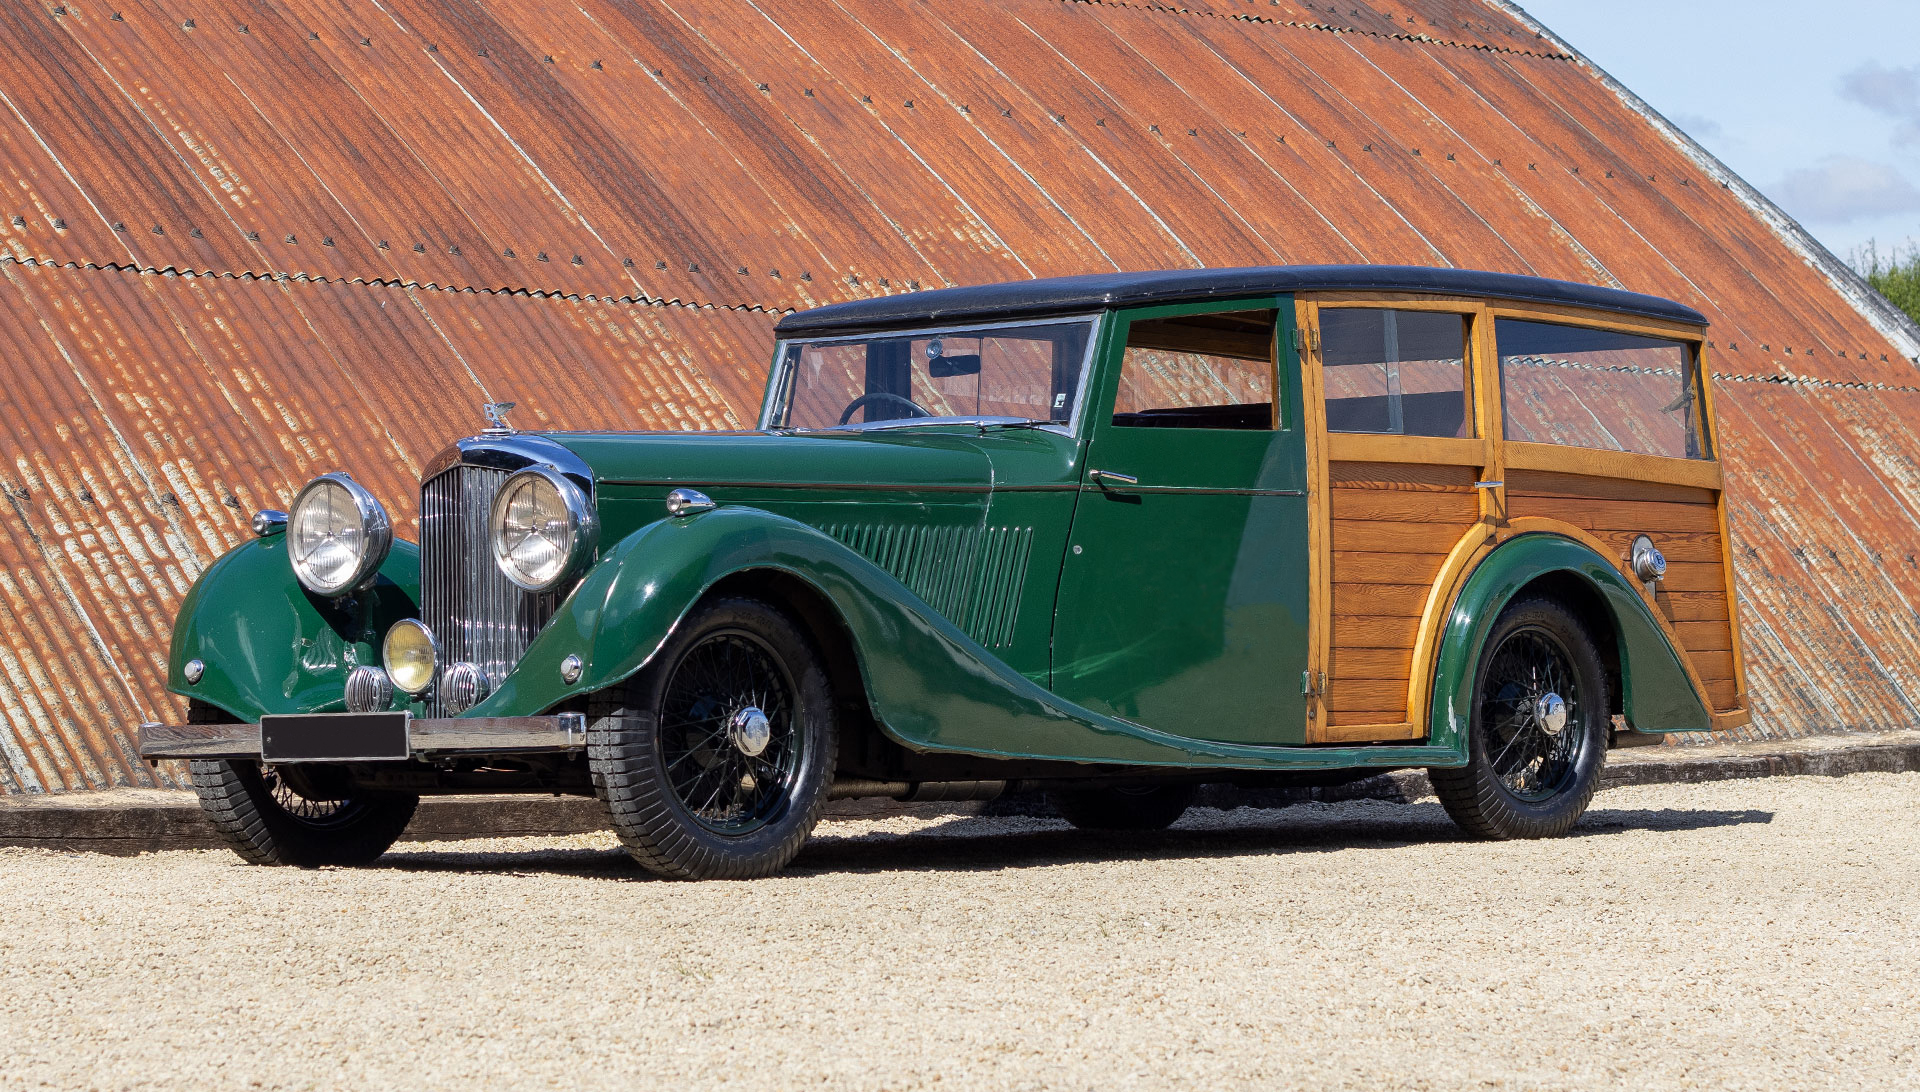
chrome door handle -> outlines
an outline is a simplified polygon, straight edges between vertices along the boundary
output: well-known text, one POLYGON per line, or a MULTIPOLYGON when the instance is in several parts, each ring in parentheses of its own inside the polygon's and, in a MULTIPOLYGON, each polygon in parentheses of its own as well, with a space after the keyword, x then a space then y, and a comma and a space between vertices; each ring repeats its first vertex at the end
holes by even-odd
POLYGON ((1098 483, 1103 484, 1139 485, 1139 479, 1134 476, 1115 472, 1096 469, 1091 469, 1088 475, 1098 483))

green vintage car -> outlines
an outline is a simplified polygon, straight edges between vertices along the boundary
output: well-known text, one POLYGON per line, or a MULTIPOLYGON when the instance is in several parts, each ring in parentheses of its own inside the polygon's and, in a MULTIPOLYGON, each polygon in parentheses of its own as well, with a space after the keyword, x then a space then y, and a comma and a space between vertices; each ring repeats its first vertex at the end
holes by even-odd
POLYGON ((832 798, 961 800, 1040 790, 1078 827, 1151 830, 1174 822, 1205 784, 1329 785, 1396 768, 1424 767, 1447 810, 1473 834, 1496 838, 1561 834, 1586 808, 1608 747, 1743 723, 1746 713, 1700 314, 1664 299, 1535 278, 1442 269, 1361 266, 1230 269, 1103 275, 930 291, 822 307, 782 319, 758 428, 736 433, 516 432, 502 422, 450 446, 424 471, 417 545, 393 539, 388 511, 346 472, 320 476, 205 572, 183 604, 172 640, 169 687, 188 700, 186 724, 141 726, 141 753, 188 761, 206 814, 246 860, 305 865, 372 861, 400 835, 423 793, 593 793, 637 861, 666 876, 763 876, 791 862, 832 798))

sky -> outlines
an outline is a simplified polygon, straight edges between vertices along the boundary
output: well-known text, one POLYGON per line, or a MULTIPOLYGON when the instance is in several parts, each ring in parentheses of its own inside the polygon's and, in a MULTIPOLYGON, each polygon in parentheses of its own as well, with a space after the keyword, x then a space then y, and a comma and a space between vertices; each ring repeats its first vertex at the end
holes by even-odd
POLYGON ((1816 238, 1843 259, 1873 240, 1882 251, 1920 243, 1920 0, 1824 0, 1819 4, 1753 0, 1517 0, 1527 12, 1625 85, 1794 217, 1816 238))

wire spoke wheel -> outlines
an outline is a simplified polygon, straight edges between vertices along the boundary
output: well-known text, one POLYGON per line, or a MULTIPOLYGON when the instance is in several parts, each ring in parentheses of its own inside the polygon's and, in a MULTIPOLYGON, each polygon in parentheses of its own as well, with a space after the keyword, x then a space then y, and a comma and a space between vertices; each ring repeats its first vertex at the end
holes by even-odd
POLYGON ((1568 723, 1579 723, 1580 698, 1569 652, 1552 633, 1536 627, 1514 632, 1493 652, 1481 690, 1481 723, 1487 735, 1489 761, 1502 784, 1519 799, 1531 801, 1547 800, 1563 789, 1573 773, 1580 733, 1567 731, 1568 723), (1555 723, 1545 710, 1552 698, 1559 698, 1565 714, 1555 723))
MULTIPOLYGON (((204 811, 216 831, 239 856, 254 864, 304 866, 367 864, 378 858, 402 834, 418 803, 417 795, 392 792, 367 792, 355 787, 343 769, 306 766, 278 767, 240 760, 193 760, 190 765, 193 786, 204 811)), ((227 723, 231 718, 222 711, 196 701, 189 704, 190 723, 227 723)))
POLYGON ((1429 769, 1429 779, 1450 816, 1471 835, 1494 839, 1547 837, 1565 833, 1580 818, 1594 795, 1605 755, 1610 706, 1608 676, 1586 624, 1559 600, 1535 596, 1511 603, 1492 624, 1484 638, 1464 704, 1467 733, 1465 766, 1429 769))
POLYGON ((769 649, 751 634, 738 630, 712 633, 686 652, 674 669, 661 705, 658 736, 662 764, 675 797, 697 822, 716 833, 741 834, 755 829, 784 811, 801 757, 801 743, 794 730, 794 682, 769 649), (764 731, 750 727, 757 713, 765 722, 764 731))
POLYGON ((689 879, 737 879, 771 875, 792 860, 820 818, 838 753, 833 695, 816 641, 784 609, 760 598, 718 597, 690 611, 649 665, 627 681, 591 696, 587 760, 597 795, 607 804, 613 828, 639 865, 664 876, 689 879))
POLYGON ((288 815, 311 823, 322 824, 339 818, 352 809, 352 802, 347 796, 331 793, 320 793, 310 796, 297 789, 275 768, 267 766, 261 769, 262 784, 275 804, 288 815))

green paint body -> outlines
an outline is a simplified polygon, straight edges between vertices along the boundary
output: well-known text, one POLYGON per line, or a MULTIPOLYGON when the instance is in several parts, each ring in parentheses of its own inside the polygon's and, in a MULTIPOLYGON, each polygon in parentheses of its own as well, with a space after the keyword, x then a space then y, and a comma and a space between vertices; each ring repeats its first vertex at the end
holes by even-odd
MULTIPOLYGON (((948 425, 861 433, 554 434, 592 468, 602 527, 600 555, 511 673, 466 717, 532 715, 634 675, 710 588, 733 575, 769 569, 805 583, 831 604, 855 651, 870 707, 886 734, 913 750, 1121 765, 1275 770, 1459 765, 1479 641, 1516 589, 1546 573, 1571 573, 1591 585, 1615 617, 1629 721, 1644 731, 1705 730, 1710 719, 1645 604, 1603 558, 1559 535, 1521 535, 1490 553, 1463 587, 1440 647, 1429 740, 1410 744, 1305 747, 1305 705, 1299 689, 1308 644, 1307 473, 1290 297, 1117 311, 1102 320, 1078 432, 948 425), (1115 428, 1111 417, 1128 320, 1185 313, 1270 307, 1279 310, 1281 423, 1274 431, 1115 428), (722 506, 702 515, 667 519, 661 501, 673 486, 698 487, 722 506), (1089 477, 1091 467, 1138 476, 1140 487, 1124 494, 1089 477), (585 661, 579 681, 563 683, 559 665, 570 654, 585 661)), ((278 537, 245 542, 209 567, 181 607, 171 650, 168 687, 251 721, 266 713, 342 710, 344 677, 354 663, 376 663, 386 628, 418 613, 418 549, 397 541, 374 585, 341 608, 300 589, 278 537), (199 684, 186 683, 182 666, 197 657, 208 666, 199 684)))

